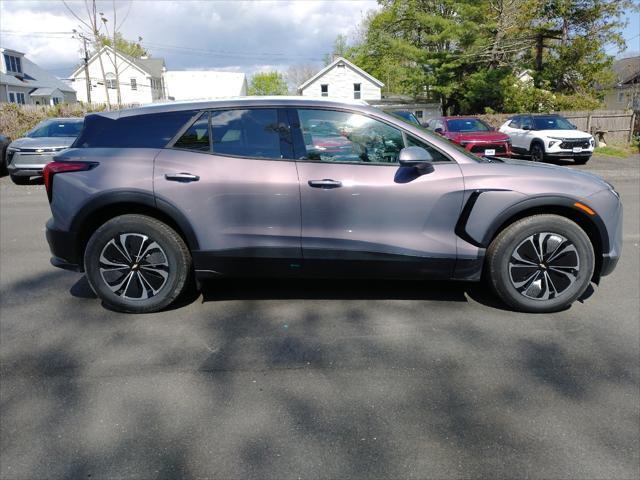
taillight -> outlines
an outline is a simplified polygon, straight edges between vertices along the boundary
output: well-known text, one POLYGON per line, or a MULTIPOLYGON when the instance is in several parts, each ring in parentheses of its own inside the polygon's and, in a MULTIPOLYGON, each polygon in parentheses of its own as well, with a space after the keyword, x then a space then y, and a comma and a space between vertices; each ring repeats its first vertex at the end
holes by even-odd
POLYGON ((54 161, 45 165, 43 172, 44 183, 49 200, 50 202, 52 198, 52 184, 54 175, 60 173, 82 171, 93 169, 98 164, 95 162, 91 162, 75 161, 71 162, 61 161, 54 161))

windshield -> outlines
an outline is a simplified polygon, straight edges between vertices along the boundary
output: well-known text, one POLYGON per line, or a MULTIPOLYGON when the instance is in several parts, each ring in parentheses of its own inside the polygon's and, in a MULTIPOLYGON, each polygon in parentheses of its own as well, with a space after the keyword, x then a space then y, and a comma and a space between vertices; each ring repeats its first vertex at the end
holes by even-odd
POLYGON ((489 131, 492 129, 481 120, 473 118, 467 119, 449 119, 447 122, 448 130, 452 132, 466 132, 485 131, 489 131))
POLYGON ((534 130, 573 130, 574 127, 566 118, 558 116, 543 116, 539 117, 533 117, 533 124, 534 130))
POLYGON ((83 123, 82 121, 75 121, 71 122, 67 121, 48 121, 41 124, 25 136, 32 138, 51 137, 77 137, 82 129, 83 123))

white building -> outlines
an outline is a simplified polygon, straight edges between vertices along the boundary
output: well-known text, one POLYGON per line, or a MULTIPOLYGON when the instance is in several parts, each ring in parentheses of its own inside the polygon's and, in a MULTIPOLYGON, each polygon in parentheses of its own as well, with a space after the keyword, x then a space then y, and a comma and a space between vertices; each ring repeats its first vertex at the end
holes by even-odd
POLYGON ((23 104, 55 105, 59 103, 76 103, 76 93, 74 89, 53 75, 43 70, 24 56, 24 53, 15 50, 0 48, 0 102, 5 102, 23 104))
POLYGON ((339 56, 334 61, 298 87, 299 94, 303 96, 316 97, 329 97, 337 99, 348 99, 379 100, 381 96, 381 89, 384 84, 354 64, 339 56))
MULTIPOLYGON (((117 104, 117 85, 120 85, 121 104, 126 105, 142 105, 165 99, 163 80, 163 74, 166 69, 163 58, 134 58, 120 52, 115 53, 112 47, 105 46, 93 55, 88 61, 91 103, 106 104, 108 99, 113 104, 117 104), (116 63, 118 74, 116 78, 116 63), (105 74, 103 78, 102 68, 105 74)), ((78 101, 88 102, 85 68, 83 64, 74 71, 70 78, 73 86, 77 92, 78 101)))
POLYGON ((186 70, 182 71, 166 71, 164 77, 166 97, 170 100, 190 100, 219 98, 243 96, 247 95, 247 81, 245 73, 201 70, 186 70))

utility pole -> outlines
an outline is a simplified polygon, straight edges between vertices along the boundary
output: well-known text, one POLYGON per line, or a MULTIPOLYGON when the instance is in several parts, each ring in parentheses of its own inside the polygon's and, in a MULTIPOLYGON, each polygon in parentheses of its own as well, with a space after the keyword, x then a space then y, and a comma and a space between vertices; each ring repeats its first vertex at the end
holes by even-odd
POLYGON ((81 34, 80 37, 83 41, 84 55, 84 68, 86 84, 87 98, 87 103, 91 105, 91 81, 89 76, 88 59, 89 61, 87 46, 87 38, 81 34))

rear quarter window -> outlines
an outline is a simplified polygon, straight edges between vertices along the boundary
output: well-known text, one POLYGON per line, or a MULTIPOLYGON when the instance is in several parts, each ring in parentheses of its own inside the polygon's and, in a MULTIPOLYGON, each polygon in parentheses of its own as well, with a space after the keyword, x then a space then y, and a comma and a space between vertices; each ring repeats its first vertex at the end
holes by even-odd
POLYGON ((84 126, 80 135, 73 144, 74 148, 163 148, 177 133, 197 112, 193 111, 179 111, 177 112, 169 112, 129 116, 117 119, 112 119, 98 114, 85 116, 84 126))

